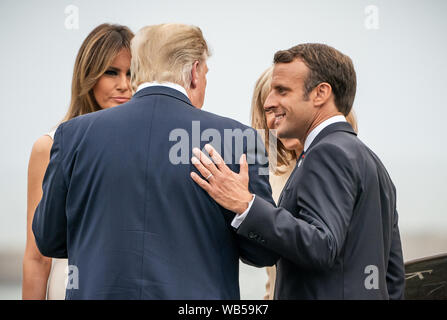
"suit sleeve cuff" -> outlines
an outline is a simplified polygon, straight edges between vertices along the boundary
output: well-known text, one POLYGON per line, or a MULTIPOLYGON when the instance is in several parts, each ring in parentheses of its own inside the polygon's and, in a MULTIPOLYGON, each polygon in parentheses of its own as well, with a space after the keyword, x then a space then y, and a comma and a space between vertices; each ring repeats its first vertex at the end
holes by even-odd
POLYGON ((231 223, 232 226, 237 229, 239 227, 246 217, 251 208, 253 203, 256 196, 257 195, 253 195, 253 197, 251 201, 249 202, 248 207, 242 214, 238 215, 235 216, 231 223))

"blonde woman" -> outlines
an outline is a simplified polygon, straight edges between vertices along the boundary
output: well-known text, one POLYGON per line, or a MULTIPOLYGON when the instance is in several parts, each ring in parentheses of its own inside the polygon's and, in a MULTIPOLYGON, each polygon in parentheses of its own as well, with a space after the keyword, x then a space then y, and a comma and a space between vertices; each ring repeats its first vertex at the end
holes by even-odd
MULTIPOLYGON (((95 28, 87 37, 82 44, 76 59, 73 72, 70 107, 63 121, 67 121, 77 116, 116 106, 128 101, 131 97, 130 78, 130 65, 131 61, 130 44, 133 34, 129 28, 118 25, 102 24, 95 28)), ((44 175, 50 159, 50 152, 53 142, 55 130, 41 137, 34 143, 31 153, 28 170, 27 227, 27 239, 23 262, 22 299, 64 299, 67 259, 53 259, 43 256, 37 248, 31 226, 36 208, 42 196, 42 184, 44 175)))
MULTIPOLYGON (((303 149, 302 145, 298 139, 277 139, 277 148, 276 152, 277 156, 276 163, 276 167, 270 167, 270 182, 272 189, 272 196, 277 204, 282 190, 293 170, 297 159, 300 155, 303 149)), ((264 103, 270 91, 270 86, 272 77, 273 67, 272 65, 260 76, 256 83, 252 99, 251 112, 251 124, 254 129, 263 129, 265 134, 264 138, 266 150, 269 150, 269 146, 268 131, 275 129, 275 117, 272 111, 264 111, 264 103)), ((266 268, 268 279, 266 285, 266 292, 264 296, 265 301, 273 299, 276 276, 276 266, 266 268)), ((358 132, 357 123, 354 112, 352 110, 346 118, 356 132, 358 132)), ((275 162, 270 160, 270 164, 275 162)))

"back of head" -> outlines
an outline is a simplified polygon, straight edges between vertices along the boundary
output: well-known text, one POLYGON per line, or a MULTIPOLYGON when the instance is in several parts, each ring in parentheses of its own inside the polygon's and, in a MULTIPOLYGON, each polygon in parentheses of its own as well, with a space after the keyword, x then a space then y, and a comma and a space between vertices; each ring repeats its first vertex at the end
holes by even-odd
POLYGON ((180 24, 161 24, 159 25, 147 26, 138 31, 131 43, 131 51, 132 55, 131 66, 132 73, 131 78, 131 84, 134 92, 142 82, 172 82, 180 85, 188 90, 191 82, 191 73, 192 67, 195 61, 203 61, 207 59, 210 54, 207 43, 204 38, 201 29, 195 26, 180 24))
POLYGON ((276 52, 274 59, 274 63, 289 63, 297 59, 302 60, 310 70, 304 84, 304 89, 306 97, 317 85, 323 82, 330 84, 334 97, 334 101, 337 108, 344 116, 348 115, 352 107, 354 101, 356 90, 356 75, 352 61, 350 58, 334 48, 324 44, 314 43, 308 43, 295 46, 287 50, 283 50, 276 52))

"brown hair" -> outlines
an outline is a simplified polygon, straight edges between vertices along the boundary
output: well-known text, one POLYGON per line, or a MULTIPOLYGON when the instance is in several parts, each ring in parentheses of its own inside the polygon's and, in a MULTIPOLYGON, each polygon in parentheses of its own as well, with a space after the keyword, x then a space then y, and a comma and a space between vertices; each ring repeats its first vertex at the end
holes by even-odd
POLYGON ((97 111, 102 109, 94 97, 93 92, 93 88, 97 81, 107 70, 120 50, 124 48, 130 51, 130 42, 134 35, 128 27, 120 25, 105 24, 101 24, 91 31, 82 44, 77 55, 73 72, 71 94, 71 101, 68 111, 63 120, 66 121, 80 115, 97 111))
POLYGON ((305 98, 307 98, 309 93, 320 83, 325 82, 331 86, 335 98, 334 101, 338 110, 345 115, 348 115, 352 107, 356 91, 356 75, 352 61, 349 57, 343 54, 339 51, 325 44, 312 43, 296 45, 289 49, 276 52, 274 59, 274 63, 289 63, 296 59, 301 59, 310 70, 304 84, 305 98))

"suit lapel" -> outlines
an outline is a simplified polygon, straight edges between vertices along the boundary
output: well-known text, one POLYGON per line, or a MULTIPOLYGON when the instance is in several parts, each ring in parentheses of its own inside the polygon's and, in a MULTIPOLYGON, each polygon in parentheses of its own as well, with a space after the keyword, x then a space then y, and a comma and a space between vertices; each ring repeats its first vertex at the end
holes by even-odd
POLYGON ((284 193, 284 192, 290 183, 293 178, 294 173, 295 173, 298 168, 298 163, 296 163, 294 168, 288 179, 281 192, 280 197, 279 197, 277 206, 280 206, 284 193))
MULTIPOLYGON (((323 129, 315 138, 309 147, 306 152, 309 152, 309 150, 325 137, 332 133, 339 131, 342 131, 357 135, 350 124, 347 122, 338 122, 330 125, 323 129)), ((280 207, 284 192, 292 181, 295 173, 298 169, 299 168, 298 164, 299 162, 298 160, 296 165, 294 169, 288 179, 280 195, 278 202, 278 207, 279 205, 280 207)))
POLYGON ((331 124, 324 128, 315 138, 312 142, 309 147, 306 151, 306 153, 314 146, 325 137, 332 133, 339 131, 342 131, 357 135, 350 124, 347 122, 338 122, 331 124))

